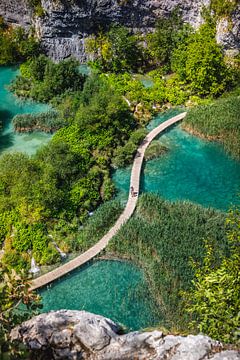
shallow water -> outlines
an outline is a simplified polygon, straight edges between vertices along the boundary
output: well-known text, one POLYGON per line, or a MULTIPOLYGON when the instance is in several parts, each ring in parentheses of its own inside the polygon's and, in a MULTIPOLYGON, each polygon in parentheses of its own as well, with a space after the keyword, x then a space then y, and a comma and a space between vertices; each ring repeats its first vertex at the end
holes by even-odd
POLYGON ((0 67, 0 119, 3 123, 3 129, 0 133, 0 155, 5 152, 20 151, 31 155, 35 153, 39 147, 47 143, 51 139, 52 135, 41 132, 37 132, 22 134, 15 133, 12 124, 12 119, 16 114, 31 113, 35 113, 49 110, 49 106, 45 104, 39 104, 35 102, 27 101, 22 101, 16 98, 12 93, 8 91, 7 87, 16 76, 19 70, 15 67, 0 67))
MULTIPOLYGON (((239 204, 240 182, 240 162, 235 160, 225 153, 221 145, 215 143, 202 140, 187 133, 178 125, 166 132, 157 139, 171 150, 167 154, 147 162, 142 173, 141 182, 141 191, 157 193, 164 198, 171 201, 176 200, 189 200, 200 204, 206 207, 210 206, 222 210, 227 210, 233 204, 239 204)), ((131 167, 117 170, 113 175, 114 182, 119 192, 118 197, 124 201, 127 199, 130 177, 131 167)), ((162 122, 176 114, 173 110, 162 115, 158 115, 151 123, 148 127, 150 130, 162 122)))
POLYGON ((43 301, 43 307, 42 312, 61 309, 84 310, 108 317, 115 321, 124 325, 131 329, 139 329, 159 323, 159 318, 156 313, 157 309, 152 302, 142 271, 131 263, 123 261, 117 261, 101 260, 88 265, 84 266, 52 284, 51 286, 40 291, 43 301))

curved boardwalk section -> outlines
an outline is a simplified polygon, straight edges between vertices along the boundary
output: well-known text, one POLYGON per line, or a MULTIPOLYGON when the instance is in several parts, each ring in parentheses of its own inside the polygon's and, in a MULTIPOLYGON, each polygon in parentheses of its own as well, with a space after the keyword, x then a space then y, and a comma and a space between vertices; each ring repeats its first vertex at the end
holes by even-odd
POLYGON ((139 147, 136 154, 133 165, 131 175, 129 194, 128 201, 124 210, 112 228, 104 235, 102 239, 89 249, 85 252, 63 265, 48 273, 37 278, 32 281, 32 285, 31 289, 34 290, 43 286, 59 278, 89 261, 102 251, 108 244, 111 239, 118 231, 123 224, 130 218, 134 211, 136 206, 139 194, 141 170, 145 151, 153 139, 163 131, 181 120, 186 116, 186 113, 182 113, 168 120, 161 124, 150 132, 139 147), (133 190, 134 192, 134 197, 133 194, 133 190))

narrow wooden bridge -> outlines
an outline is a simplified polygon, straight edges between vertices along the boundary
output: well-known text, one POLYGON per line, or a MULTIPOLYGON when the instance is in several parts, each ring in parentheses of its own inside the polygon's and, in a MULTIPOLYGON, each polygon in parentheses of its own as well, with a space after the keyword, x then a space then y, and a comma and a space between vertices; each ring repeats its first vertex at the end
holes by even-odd
POLYGON ((52 271, 33 280, 32 283, 31 289, 34 290, 43 286, 59 278, 86 263, 97 255, 107 246, 109 242, 122 226, 131 216, 135 210, 139 194, 141 170, 146 149, 154 138, 169 127, 183 119, 186 115, 186 113, 182 113, 164 122, 150 132, 145 138, 137 150, 132 169, 128 201, 124 210, 112 228, 93 246, 83 253, 72 260, 60 266, 52 271))

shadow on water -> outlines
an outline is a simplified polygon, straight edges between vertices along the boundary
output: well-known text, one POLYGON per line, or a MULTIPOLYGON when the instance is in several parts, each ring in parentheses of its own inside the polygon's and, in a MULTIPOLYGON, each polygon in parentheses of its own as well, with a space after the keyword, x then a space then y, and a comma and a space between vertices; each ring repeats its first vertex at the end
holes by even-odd
POLYGON ((11 120, 12 114, 9 110, 4 110, 6 109, 2 110, 1 108, 0 113, 0 123, 1 121, 3 128, 2 126, 2 130, 4 130, 4 128, 8 125, 11 120))
POLYGON ((7 148, 11 148, 9 147, 13 146, 14 142, 14 137, 12 133, 8 133, 10 134, 1 135, 0 144, 0 153, 7 148))
POLYGON ((11 121, 12 115, 12 114, 10 111, 6 110, 0 110, 0 122, 1 126, 0 131, 0 153, 5 149, 10 147, 13 146, 14 142, 14 136, 12 132, 6 132, 6 131, 8 128, 11 121))

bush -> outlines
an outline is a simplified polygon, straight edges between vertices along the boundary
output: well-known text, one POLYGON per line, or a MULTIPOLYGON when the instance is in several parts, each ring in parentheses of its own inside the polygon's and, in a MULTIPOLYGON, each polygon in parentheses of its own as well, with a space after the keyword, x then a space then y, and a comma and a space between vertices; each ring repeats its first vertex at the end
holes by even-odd
POLYGON ((237 7, 238 1, 236 0, 230 0, 232 1, 224 0, 211 0, 210 4, 210 8, 214 13, 217 17, 222 17, 231 15, 231 14, 237 7))
POLYGON ((88 40, 86 43, 86 49, 88 53, 93 55, 92 56, 96 59, 90 64, 94 67, 104 72, 110 72, 121 73, 125 72, 136 71, 141 64, 143 60, 142 49, 138 42, 137 36, 131 34, 128 29, 122 26, 113 25, 109 31, 104 34, 100 34, 96 37, 88 40))
POLYGON ((38 101, 46 102, 63 93, 69 91, 81 91, 86 77, 80 73, 78 68, 79 64, 77 60, 70 59, 61 61, 56 64, 49 59, 42 55, 37 58, 32 59, 20 67, 21 75, 17 77, 13 84, 11 85, 11 89, 18 95, 24 97, 28 97, 38 101))
POLYGON ((239 211, 232 211, 227 220, 227 238, 230 250, 230 256, 226 256, 225 253, 221 254, 221 263, 217 267, 214 258, 214 250, 210 244, 206 242, 206 254, 202 267, 195 263, 195 267, 196 274, 193 283, 194 287, 190 293, 185 294, 187 301, 187 309, 195 319, 193 324, 200 331, 215 339, 228 343, 239 343, 240 299, 239 301, 240 285, 240 253, 239 249, 240 241, 240 222, 239 211))
POLYGON ((23 61, 28 59, 39 54, 40 49, 39 44, 35 37, 31 34, 26 33, 20 26, 15 28, 4 23, 3 17, 0 17, 0 65, 5 65, 14 64, 20 61, 23 61))
POLYGON ((120 147, 117 148, 114 153, 114 157, 112 161, 113 167, 117 168, 124 167, 132 162, 137 150, 138 146, 143 140, 147 134, 147 130, 142 128, 137 130, 133 132, 128 141, 124 146, 120 147))
POLYGON ((169 17, 162 18, 157 21, 155 31, 147 36, 147 40, 148 50, 150 58, 155 64, 163 66, 166 73, 170 70, 170 62, 174 48, 188 36, 191 31, 190 25, 184 25, 178 10, 176 7, 172 12, 169 17))
POLYGON ((215 32, 213 25, 203 24, 197 32, 189 36, 186 41, 182 43, 174 50, 172 60, 172 69, 177 73, 181 80, 189 85, 189 87, 193 93, 203 96, 210 95, 217 96, 223 93, 229 86, 232 80, 230 72, 224 62, 224 57, 222 49, 216 42, 215 36, 215 32))

